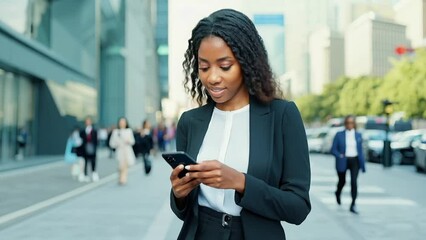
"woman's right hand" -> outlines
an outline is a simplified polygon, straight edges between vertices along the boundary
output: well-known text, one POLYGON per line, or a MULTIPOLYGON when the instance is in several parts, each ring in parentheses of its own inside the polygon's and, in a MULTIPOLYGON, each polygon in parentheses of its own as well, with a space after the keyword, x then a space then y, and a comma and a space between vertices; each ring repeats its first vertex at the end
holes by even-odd
POLYGON ((180 165, 174 169, 173 170, 171 174, 170 179, 172 186, 173 193, 177 200, 184 200, 188 194, 200 184, 200 183, 197 179, 189 177, 190 176, 184 176, 183 178, 179 178, 178 175, 184 168, 184 165, 180 165))

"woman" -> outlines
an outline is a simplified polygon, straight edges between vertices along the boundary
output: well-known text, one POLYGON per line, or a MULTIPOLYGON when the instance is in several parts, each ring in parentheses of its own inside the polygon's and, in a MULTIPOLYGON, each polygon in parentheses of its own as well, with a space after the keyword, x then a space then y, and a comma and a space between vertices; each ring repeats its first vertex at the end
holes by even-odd
POLYGON ((341 205, 341 193, 346 182, 346 173, 349 169, 351 180, 351 194, 352 200, 349 211, 357 215, 359 213, 356 207, 357 189, 357 179, 360 168, 365 173, 365 162, 362 150, 362 136, 356 129, 355 116, 349 115, 344 119, 345 130, 338 132, 334 138, 331 153, 336 157, 336 167, 338 179, 337 189, 335 193, 337 203, 341 205))
POLYGON ((183 64, 186 75, 185 86, 195 100, 200 104, 207 102, 204 106, 183 113, 177 127, 177 150, 186 152, 196 160, 198 164, 186 166, 190 172, 181 179, 177 176, 184 166, 180 165, 172 171, 170 178, 172 184, 171 199, 171 207, 177 217, 184 221, 178 239, 285 239, 285 234, 280 221, 296 224, 302 223, 312 208, 309 200, 310 168, 307 142, 303 124, 298 110, 294 103, 276 98, 280 95, 272 74, 263 42, 251 20, 243 14, 234 10, 224 9, 213 13, 199 22, 193 30, 183 64))
POLYGON ((82 139, 80 137, 80 133, 79 135, 80 130, 77 126, 71 133, 67 140, 65 154, 64 159, 65 157, 65 162, 71 164, 71 174, 73 178, 77 179, 81 172, 80 158, 81 154, 79 151, 80 151, 80 147, 82 143, 82 139))
POLYGON ((110 141, 109 143, 111 147, 115 149, 115 154, 119 164, 119 184, 123 185, 127 183, 128 167, 134 165, 135 161, 135 156, 132 147, 135 141, 132 129, 129 128, 127 119, 123 117, 118 120, 118 128, 113 130, 110 141))
POLYGON ((137 135, 138 141, 135 141, 138 143, 137 150, 138 154, 140 153, 142 156, 144 164, 145 173, 148 174, 150 173, 152 165, 150 157, 151 152, 153 148, 153 140, 151 130, 151 125, 149 121, 148 120, 144 120, 142 125, 142 129, 139 131, 137 135))

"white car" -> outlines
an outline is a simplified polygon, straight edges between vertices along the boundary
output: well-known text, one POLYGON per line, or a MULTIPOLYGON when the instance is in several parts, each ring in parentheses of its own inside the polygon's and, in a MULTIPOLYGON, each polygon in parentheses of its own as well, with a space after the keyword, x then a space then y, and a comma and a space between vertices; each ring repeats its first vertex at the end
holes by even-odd
POLYGON ((327 134, 328 130, 328 128, 313 128, 311 129, 307 129, 306 131, 308 144, 309 150, 310 152, 314 152, 318 153, 321 152, 322 144, 323 146, 324 139, 327 134))

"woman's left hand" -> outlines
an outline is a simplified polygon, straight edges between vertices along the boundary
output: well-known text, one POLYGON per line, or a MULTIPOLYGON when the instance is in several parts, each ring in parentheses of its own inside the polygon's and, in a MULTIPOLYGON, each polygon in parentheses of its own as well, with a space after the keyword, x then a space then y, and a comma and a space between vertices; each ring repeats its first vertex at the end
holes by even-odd
POLYGON ((245 175, 242 173, 216 160, 211 160, 205 161, 195 165, 186 166, 186 169, 191 172, 188 173, 191 178, 196 178, 202 183, 208 186, 221 189, 234 189, 240 193, 244 193, 245 187, 245 175))

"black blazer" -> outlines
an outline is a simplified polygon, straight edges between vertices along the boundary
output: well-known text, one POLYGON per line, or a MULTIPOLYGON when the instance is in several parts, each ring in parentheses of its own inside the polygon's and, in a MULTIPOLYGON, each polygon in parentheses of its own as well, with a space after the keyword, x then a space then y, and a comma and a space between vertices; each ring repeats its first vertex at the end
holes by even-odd
POLYGON ((86 126, 84 129, 80 131, 80 138, 82 139, 82 143, 81 148, 83 158, 84 157, 96 157, 96 151, 98 143, 98 141, 97 130, 93 127, 92 126, 91 137, 92 142, 94 145, 94 149, 95 151, 93 155, 90 155, 86 153, 86 146, 88 141, 87 140, 88 135, 86 133, 86 126))
MULTIPOLYGON (((250 139, 249 162, 244 195, 235 193, 235 202, 242 207, 241 215, 245 239, 285 239, 285 234, 280 221, 296 224, 302 223, 307 216, 311 209, 309 196, 310 180, 310 170, 309 155, 304 127, 299 111, 294 103, 283 100, 275 100, 268 104, 263 104, 251 96, 250 101, 250 139)), ((187 152, 193 159, 197 157, 210 121, 214 107, 214 103, 210 103, 201 107, 184 113, 179 120, 176 138, 177 150, 187 152)), ((170 196, 172 210, 184 223, 178 239, 194 239, 198 224, 198 196, 199 188, 195 188, 188 196, 184 209, 177 209, 175 198, 172 191, 170 196)))

